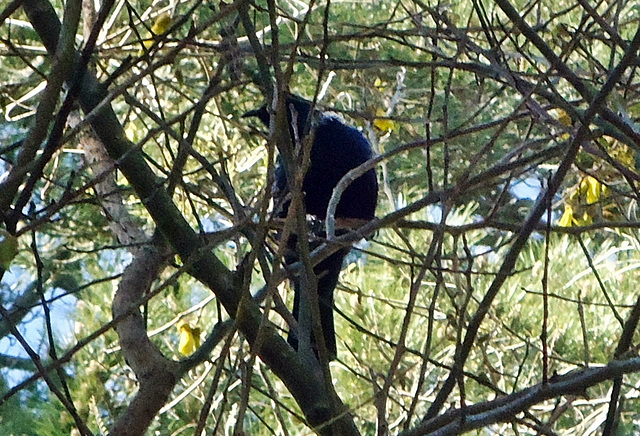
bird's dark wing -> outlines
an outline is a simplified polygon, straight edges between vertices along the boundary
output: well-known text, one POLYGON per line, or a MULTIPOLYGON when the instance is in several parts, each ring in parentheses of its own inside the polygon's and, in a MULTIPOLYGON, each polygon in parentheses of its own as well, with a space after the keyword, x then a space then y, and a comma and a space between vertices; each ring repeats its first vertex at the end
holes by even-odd
MULTIPOLYGON (((340 180, 346 173, 362 164, 371 158, 373 154, 370 144, 361 132, 353 127, 346 125, 336 118, 324 116, 315 130, 315 135, 310 157, 310 165, 303 181, 303 190, 305 194, 305 204, 307 213, 325 220, 327 209, 333 190, 340 180)), ((378 187, 376 175, 374 170, 370 170, 352 182, 344 192, 335 212, 335 218, 348 218, 368 220, 374 217, 377 203, 378 187)))
MULTIPOLYGON (((360 131, 343 123, 336 118, 323 116, 314 131, 315 136, 310 155, 310 164, 303 181, 304 203, 307 214, 313 215, 321 219, 325 219, 327 209, 333 190, 343 176, 349 171, 370 159, 373 154, 369 143, 360 131)), ((317 290, 319 301, 320 322, 329 359, 335 359, 337 352, 333 314, 333 296, 344 260, 350 249, 339 250, 313 268, 317 279, 317 290)), ((374 218, 377 201, 378 187, 375 171, 371 170, 352 182, 342 195, 335 212, 335 218, 370 219, 374 218)), ((294 279, 295 290, 293 315, 298 320, 301 288, 299 281, 294 279)), ((296 348, 298 339, 294 331, 289 334, 289 342, 296 348)), ((279 181, 281 185, 286 185, 286 179, 279 181)), ((320 243, 314 243, 310 248, 314 248, 320 243)), ((284 170, 279 174, 284 178, 284 170)), ((294 257, 290 260, 298 260, 294 257)))
MULTIPOLYGON (((307 214, 313 215, 320 219, 325 219, 328 205, 334 188, 345 174, 370 159, 373 155, 370 144, 361 132, 334 117, 319 115, 317 124, 312 127, 314 136, 310 156, 310 163, 303 180, 304 205, 307 214)), ((337 352, 333 314, 333 294, 338 281, 344 259, 351 249, 345 248, 339 250, 313 268, 317 281, 317 290, 319 302, 320 322, 329 359, 335 359, 337 352)), ((336 208, 335 218, 360 219, 368 220, 374 218, 377 201, 378 187, 375 171, 372 169, 353 181, 344 192, 336 208)), ((293 96, 287 102, 289 109, 288 118, 291 125, 295 115, 297 132, 303 136, 310 124, 308 118, 311 111, 311 102, 293 96), (294 114, 289 110, 293 106, 294 114)), ((278 161, 278 165, 275 172, 276 180, 274 194, 278 210, 274 211, 275 215, 281 217, 286 216, 288 207, 288 183, 282 162, 278 161)), ((285 261, 289 266, 299 260, 296 248, 296 238, 294 234, 287 242, 288 252, 285 261)), ((295 319, 299 319, 301 292, 300 280, 296 277, 292 277, 295 291, 293 313, 295 319)), ((269 114, 265 107, 247 113, 248 116, 256 116, 268 126, 269 114)), ((288 342, 297 350, 299 332, 290 331, 288 342)), ((319 239, 323 238, 323 234, 315 234, 310 244, 311 251, 320 245, 319 239)), ((316 343, 311 335, 312 344, 316 343)), ((290 132, 293 136, 293 127, 290 132)))

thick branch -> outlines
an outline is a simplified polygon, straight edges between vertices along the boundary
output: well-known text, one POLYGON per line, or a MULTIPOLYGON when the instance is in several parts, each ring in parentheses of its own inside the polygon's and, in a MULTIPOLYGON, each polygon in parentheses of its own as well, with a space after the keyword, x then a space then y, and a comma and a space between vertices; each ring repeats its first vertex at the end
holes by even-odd
MULTIPOLYGON (((159 229, 190 269, 191 274, 210 288, 216 295, 229 314, 237 319, 238 327, 250 343, 254 344, 260 329, 262 345, 256 352, 267 365, 280 377, 296 399, 311 426, 317 427, 333 418, 333 423, 317 430, 322 434, 352 434, 357 432, 349 415, 335 411, 342 408, 330 394, 331 388, 326 386, 322 377, 314 376, 293 349, 288 345, 271 324, 262 325, 262 312, 257 303, 250 298, 241 298, 241 285, 234 280, 234 275, 212 252, 204 251, 200 239, 190 226, 145 160, 140 150, 127 140, 122 127, 110 105, 104 104, 97 112, 90 124, 149 212, 159 229)), ((55 12, 47 0, 26 0, 24 4, 34 28, 44 42, 51 39, 52 23, 59 22, 55 12)), ((98 107, 106 93, 91 73, 85 72, 82 76, 81 90, 79 99, 84 112, 88 113, 98 107)), ((53 48, 45 42, 50 54, 53 48)))
POLYGON ((176 375, 179 370, 179 365, 164 357, 147 336, 144 320, 138 308, 139 302, 145 292, 149 290, 153 282, 157 277, 162 265, 162 252, 154 247, 149 247, 139 251, 133 261, 126 269, 113 301, 113 317, 118 317, 129 312, 115 327, 124 354, 129 365, 136 374, 139 384, 139 390, 126 412, 122 414, 110 431, 110 435, 126 436, 143 435, 160 409, 166 402, 176 382, 176 375))
POLYGON ((539 384, 516 393, 499 398, 495 400, 477 404, 463 408, 455 409, 422 423, 418 426, 408 431, 400 433, 399 436, 439 435, 457 435, 496 423, 512 421, 518 413, 526 411, 534 405, 564 395, 583 395, 587 389, 600 383, 620 377, 626 374, 640 371, 640 356, 626 360, 613 361, 604 367, 588 369, 550 378, 547 384, 539 384))

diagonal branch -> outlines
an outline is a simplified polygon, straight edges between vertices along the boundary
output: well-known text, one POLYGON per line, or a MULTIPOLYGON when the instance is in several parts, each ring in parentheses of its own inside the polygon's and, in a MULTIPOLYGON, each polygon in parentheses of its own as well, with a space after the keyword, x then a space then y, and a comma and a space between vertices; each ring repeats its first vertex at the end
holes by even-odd
MULTIPOLYGON (((186 264, 190 265, 189 272, 213 291, 231 317, 236 318, 238 327, 250 344, 254 344, 260 331, 262 345, 256 352, 265 363, 281 378, 300 406, 311 426, 325 425, 317 431, 321 434, 357 434, 353 421, 348 414, 340 413, 345 407, 331 394, 332 387, 327 386, 322 377, 311 376, 308 368, 268 321, 263 325, 262 309, 249 295, 244 295, 239 291, 242 287, 235 275, 212 253, 203 249, 203 244, 179 210, 162 184, 147 163, 141 151, 126 138, 123 128, 111 106, 101 102, 107 94, 90 72, 85 71, 81 78, 79 99, 84 112, 88 113, 100 106, 91 122, 92 127, 144 205, 163 235, 186 264)), ((50 3, 46 0, 25 0, 23 6, 35 30, 43 40, 51 40, 52 23, 60 23, 50 3)), ((45 43, 49 52, 55 48, 45 43)))
POLYGON ((583 395, 586 389, 603 382, 621 377, 626 374, 640 371, 640 356, 624 360, 616 360, 603 367, 586 369, 559 376, 552 376, 547 384, 542 383, 512 394, 490 401, 452 410, 427 421, 423 422, 413 429, 400 433, 399 436, 416 436, 428 434, 432 436, 458 435, 496 423, 510 421, 519 413, 526 411, 534 405, 564 395, 583 395))
MULTIPOLYGON (((494 280, 491 284, 469 324, 462 346, 457 350, 454 364, 451 372, 428 411, 423 422, 435 417, 444 405, 455 384, 457 374, 460 374, 471 351, 481 324, 499 291, 515 266, 518 257, 546 209, 549 201, 555 195, 572 164, 582 144, 588 137, 590 133, 589 124, 615 85, 621 78, 623 73, 635 57, 640 45, 640 27, 617 67, 613 70, 597 95, 593 97, 577 132, 573 138, 556 172, 550 180, 547 190, 539 195, 538 200, 518 234, 494 280)), ((505 4, 511 7, 507 2, 500 0, 499 5, 505 4)))

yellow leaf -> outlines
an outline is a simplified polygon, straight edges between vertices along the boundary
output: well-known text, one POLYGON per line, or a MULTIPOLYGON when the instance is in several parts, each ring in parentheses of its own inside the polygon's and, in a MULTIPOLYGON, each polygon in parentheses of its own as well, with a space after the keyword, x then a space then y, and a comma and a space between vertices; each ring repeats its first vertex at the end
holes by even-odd
MULTIPOLYGON (((165 12, 156 17, 155 21, 150 30, 151 30, 153 36, 161 35, 165 33, 171 26, 172 22, 171 14, 169 12, 165 12)), ((153 39, 147 39, 143 41, 143 43, 145 48, 148 49, 153 45, 154 41, 153 39)))
POLYGON ((598 202, 600 198, 601 192, 601 186, 602 186, 600 182, 596 180, 595 182, 591 182, 589 185, 589 189, 587 193, 587 204, 592 204, 598 202))
POLYGON ((157 17, 152 27, 151 28, 151 32, 155 35, 160 35, 166 32, 169 28, 171 26, 172 20, 171 16, 169 12, 165 12, 157 17))
POLYGON ((554 112, 555 118, 562 124, 566 126, 572 126, 573 124, 572 120, 568 113, 564 110, 560 108, 556 108, 551 112, 554 112))
MULTIPOLYGON (((395 122, 389 119, 385 119, 377 118, 373 121, 374 126, 380 130, 384 132, 389 132, 395 129, 395 122)), ((377 109, 377 116, 385 116, 385 112, 381 109, 377 109)))
POLYGON ((559 226, 566 227, 571 227, 575 221, 573 215, 573 209, 570 205, 566 204, 564 208, 564 212, 559 222, 558 223, 559 226))
POLYGON ((589 175, 581 180, 579 188, 581 195, 586 195, 586 204, 592 204, 597 203, 600 199, 604 191, 604 185, 594 178, 589 175))
POLYGON ((628 168, 635 169, 635 156, 634 151, 630 149, 627 145, 620 142, 613 138, 604 135, 605 144, 602 144, 608 146, 609 151, 609 155, 628 168))
POLYGON ((180 340, 178 348, 178 351, 182 354, 186 356, 191 355, 200 345, 200 337, 201 329, 197 327, 193 327, 188 323, 184 321, 178 324, 178 328, 180 333, 180 340))

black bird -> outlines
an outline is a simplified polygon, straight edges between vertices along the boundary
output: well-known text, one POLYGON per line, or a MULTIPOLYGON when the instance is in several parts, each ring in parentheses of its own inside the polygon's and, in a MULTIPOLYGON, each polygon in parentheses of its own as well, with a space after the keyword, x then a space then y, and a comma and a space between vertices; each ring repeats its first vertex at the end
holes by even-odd
MULTIPOLYGON (((347 172, 373 157, 371 145, 360 131, 341 122, 338 118, 319 112, 311 113, 311 102, 291 94, 287 99, 288 122, 291 126, 293 118, 290 107, 294 108, 297 121, 296 129, 302 141, 308 132, 310 125, 314 123, 314 138, 310 153, 309 166, 303 180, 302 188, 306 213, 322 220, 326 218, 327 209, 334 187, 347 172), (311 115, 313 119, 313 123, 308 120, 311 115)), ((320 322, 329 359, 334 360, 337 355, 333 315, 333 292, 338 282, 339 275, 344 259, 351 249, 345 248, 334 253, 314 267, 314 272, 317 278, 317 289, 320 307, 320 322)), ((335 212, 335 219, 353 219, 368 220, 373 219, 377 202, 378 186, 375 170, 371 169, 353 181, 343 193, 335 212)), ((284 198, 288 192, 287 179, 282 162, 278 159, 276 170, 276 191, 275 198, 284 198)), ((258 109, 247 112, 242 117, 257 117, 268 127, 270 119, 266 104, 258 109)), ((300 300, 300 282, 293 279, 295 288, 293 314, 294 318, 298 319, 300 300)), ((288 341, 297 350, 298 338, 294 332, 290 332, 288 341)), ((291 264, 299 260, 294 252, 284 258, 287 264, 291 264)), ((288 203, 285 203, 276 216, 283 217, 287 215, 288 203)), ((288 240, 288 246, 295 250, 295 239, 288 240)), ((318 246, 318 241, 309 245, 312 250, 318 246)), ((317 237, 326 237, 321 233, 317 233, 317 237)), ((293 138, 294 128, 289 128, 293 138)))

